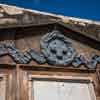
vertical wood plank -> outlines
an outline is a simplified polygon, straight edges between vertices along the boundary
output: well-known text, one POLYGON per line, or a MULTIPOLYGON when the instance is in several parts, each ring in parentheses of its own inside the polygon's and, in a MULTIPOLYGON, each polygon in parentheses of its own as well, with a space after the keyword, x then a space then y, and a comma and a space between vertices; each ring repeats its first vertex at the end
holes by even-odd
POLYGON ((21 89, 20 86, 21 88, 20 81, 21 81, 20 76, 20 71, 18 63, 16 66, 16 100, 21 100, 21 89))
POLYGON ((4 77, 3 77, 2 78, 0 81, 0 100, 6 100, 6 84, 7 86, 6 82, 6 78, 4 77))

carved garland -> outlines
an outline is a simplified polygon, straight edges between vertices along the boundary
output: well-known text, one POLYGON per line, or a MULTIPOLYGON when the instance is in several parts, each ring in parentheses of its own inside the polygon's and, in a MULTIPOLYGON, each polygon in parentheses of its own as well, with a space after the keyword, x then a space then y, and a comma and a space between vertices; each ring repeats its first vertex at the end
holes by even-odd
POLYGON ((10 43, 11 44, 7 43, 0 44, 0 56, 8 55, 11 56, 16 63, 25 64, 29 63, 31 60, 35 60, 37 63, 42 64, 47 62, 48 64, 55 65, 61 65, 66 66, 70 64, 74 67, 76 68, 81 66, 79 65, 84 65, 88 68, 91 69, 95 69, 97 66, 97 64, 100 64, 100 56, 99 56, 95 54, 93 54, 90 60, 87 60, 83 57, 85 56, 79 55, 79 57, 76 53, 70 40, 60 33, 60 32, 56 30, 52 31, 54 32, 48 33, 44 36, 42 38, 40 42, 41 52, 36 52, 35 50, 31 49, 25 52, 20 52, 20 51, 16 49, 15 45, 10 43))

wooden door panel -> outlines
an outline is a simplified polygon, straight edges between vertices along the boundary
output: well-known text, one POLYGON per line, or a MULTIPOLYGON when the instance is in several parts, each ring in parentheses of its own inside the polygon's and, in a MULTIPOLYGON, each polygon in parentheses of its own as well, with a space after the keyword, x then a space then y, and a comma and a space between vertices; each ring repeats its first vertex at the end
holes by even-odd
POLYGON ((72 100, 96 100, 93 88, 91 85, 93 84, 89 82, 88 83, 85 81, 82 82, 74 80, 70 80, 70 83, 68 79, 68 82, 67 79, 63 82, 62 80, 56 81, 57 80, 50 81, 50 79, 45 80, 45 77, 42 81, 42 79, 36 80, 33 79, 33 81, 30 81, 29 90, 30 88, 29 97, 30 95, 29 100, 51 100, 52 97, 53 99, 54 100, 67 100, 65 99, 72 100))

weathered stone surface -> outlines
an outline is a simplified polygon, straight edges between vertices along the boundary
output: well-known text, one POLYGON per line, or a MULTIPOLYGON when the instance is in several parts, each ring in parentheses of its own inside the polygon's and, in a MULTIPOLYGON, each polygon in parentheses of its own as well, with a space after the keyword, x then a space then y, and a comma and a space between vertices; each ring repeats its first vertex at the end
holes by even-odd
POLYGON ((97 64, 100 64, 100 56, 97 55, 93 53, 91 58, 89 59, 87 59, 83 56, 82 55, 76 56, 72 62, 72 65, 77 68, 78 67, 80 67, 80 65, 84 65, 88 68, 91 69, 95 69, 97 66, 97 64))
POLYGON ((63 35, 62 35, 60 31, 55 30, 50 33, 47 33, 42 39, 40 43, 41 43, 42 52, 46 58, 48 63, 54 65, 66 65, 70 64, 75 56, 76 53, 74 49, 70 40, 63 35))
POLYGON ((42 64, 46 62, 46 60, 43 54, 35 51, 35 50, 32 49, 28 52, 31 56, 31 58, 40 64, 42 64))
POLYGON ((35 51, 32 49, 25 52, 20 52, 20 51, 16 49, 15 45, 13 43, 9 43, 5 42, 7 43, 2 43, 0 46, 0 56, 8 55, 11 56, 11 57, 16 63, 25 64, 29 63, 31 60, 35 60, 37 62, 41 64, 45 62, 46 61, 42 53, 39 53, 35 51))

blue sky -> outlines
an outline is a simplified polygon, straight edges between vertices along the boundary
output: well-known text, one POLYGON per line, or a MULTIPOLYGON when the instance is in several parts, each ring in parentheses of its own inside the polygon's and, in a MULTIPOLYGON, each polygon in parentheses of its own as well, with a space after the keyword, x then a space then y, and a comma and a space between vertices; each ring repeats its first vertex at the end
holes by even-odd
POLYGON ((52 13, 60 14, 68 16, 83 18, 88 19, 99 21, 100 21, 100 0, 0 0, 0 3, 4 3, 14 5, 21 7, 33 9, 52 13))

